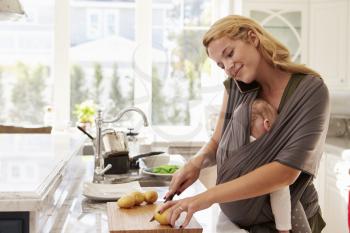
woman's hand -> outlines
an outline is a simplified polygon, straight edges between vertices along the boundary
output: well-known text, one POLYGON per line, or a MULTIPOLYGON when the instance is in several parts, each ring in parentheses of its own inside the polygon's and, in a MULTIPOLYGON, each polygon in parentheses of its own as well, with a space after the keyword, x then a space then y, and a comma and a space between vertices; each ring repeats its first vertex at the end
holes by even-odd
POLYGON ((200 167, 196 166, 192 160, 191 160, 187 163, 174 174, 170 183, 169 190, 166 194, 164 198, 166 200, 170 200, 175 194, 180 195, 183 191, 197 180, 199 176, 200 172, 200 167))
POLYGON ((189 223, 194 213, 201 210, 208 208, 213 204, 210 200, 209 196, 207 192, 206 192, 198 194, 192 197, 174 201, 169 201, 162 205, 159 209, 159 213, 163 212, 167 209, 169 209, 168 220, 169 223, 174 227, 176 221, 179 217, 182 212, 187 212, 186 217, 184 221, 181 225, 180 228, 182 228, 186 227, 189 223))

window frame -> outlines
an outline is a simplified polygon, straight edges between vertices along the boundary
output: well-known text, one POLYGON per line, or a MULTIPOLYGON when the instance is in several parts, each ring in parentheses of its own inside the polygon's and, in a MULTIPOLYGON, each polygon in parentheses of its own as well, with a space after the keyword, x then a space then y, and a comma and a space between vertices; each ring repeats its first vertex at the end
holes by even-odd
MULTIPOLYGON (((65 130, 68 126, 73 124, 70 121, 70 74, 69 69, 70 63, 69 59, 70 39, 70 0, 55 0, 55 15, 54 21, 55 25, 54 34, 54 53, 53 76, 54 83, 53 88, 54 125, 55 130, 65 130)), ((135 81, 134 84, 134 102, 135 106, 141 108, 151 120, 152 114, 152 85, 152 0, 135 0, 135 40, 140 46, 139 56, 143 59, 135 59, 134 64, 139 69, 134 72, 135 81)), ((232 0, 212 0, 212 9, 213 21, 233 11, 233 7, 232 0)), ((212 86, 214 81, 214 85, 221 85, 221 79, 215 78, 218 74, 223 75, 212 62, 212 79, 209 83, 201 82, 206 86, 212 86)), ((182 126, 180 130, 189 132, 198 126, 190 125, 192 126, 182 126)), ((215 86, 215 95, 221 95, 223 88, 215 86)), ((204 131, 205 129, 203 118, 198 123, 204 131)), ((157 126, 158 129, 163 128, 162 126, 157 126)), ((169 126, 165 126, 164 128, 169 129, 169 126)), ((74 4, 85 4, 83 2, 74 4)))
POLYGON ((91 39, 95 39, 103 35, 103 29, 104 31, 103 25, 103 21, 104 21, 103 17, 102 10, 98 9, 100 10, 95 9, 93 10, 88 9, 86 13, 86 23, 87 21, 86 28, 86 33, 87 38, 91 39), (91 31, 93 23, 91 18, 92 16, 96 16, 97 18, 97 25, 96 32, 93 32, 91 31))
POLYGON ((117 26, 118 26, 118 19, 119 11, 117 12, 110 10, 106 10, 106 13, 103 22, 104 35, 109 35, 107 36, 113 35, 117 33, 118 33, 119 29, 117 26), (113 16, 113 26, 115 27, 114 29, 114 33, 111 33, 109 29, 110 29, 109 18, 111 16, 113 16))
POLYGON ((70 123, 70 76, 69 67, 70 63, 69 59, 70 39, 70 10, 69 0, 55 0, 54 33, 54 41, 53 84, 53 102, 54 122, 53 126, 55 130, 60 131, 66 130, 70 123))

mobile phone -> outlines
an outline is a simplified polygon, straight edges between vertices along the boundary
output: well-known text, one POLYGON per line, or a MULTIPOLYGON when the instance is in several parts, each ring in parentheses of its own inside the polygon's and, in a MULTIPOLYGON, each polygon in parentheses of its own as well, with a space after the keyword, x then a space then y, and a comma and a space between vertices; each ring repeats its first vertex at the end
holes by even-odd
POLYGON ((257 83, 259 82, 253 81, 253 82, 248 84, 238 80, 234 79, 233 79, 236 84, 236 85, 240 91, 240 92, 245 93, 252 92, 258 90, 260 87, 261 86, 257 83))

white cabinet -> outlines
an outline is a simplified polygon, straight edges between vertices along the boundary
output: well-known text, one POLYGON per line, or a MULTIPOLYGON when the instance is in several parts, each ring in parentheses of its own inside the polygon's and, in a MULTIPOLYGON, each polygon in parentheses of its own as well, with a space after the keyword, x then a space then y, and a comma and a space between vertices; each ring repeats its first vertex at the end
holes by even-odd
POLYGON ((350 44, 348 42, 350 37, 348 37, 349 25, 348 19, 349 11, 348 7, 349 1, 347 0, 334 0, 330 1, 320 0, 312 0, 310 6, 310 33, 309 38, 310 58, 309 65, 316 70, 321 73, 329 87, 332 89, 343 89, 345 87, 349 88, 349 75, 347 75, 348 70, 347 61, 350 57, 347 52, 347 48, 350 44))
POLYGON ((324 211, 325 196, 326 180, 326 162, 327 158, 326 157, 326 153, 324 153, 321 159, 320 164, 318 170, 318 174, 317 172, 316 178, 313 182, 318 193, 319 200, 319 204, 322 211, 324 211))
POLYGON ((244 0, 242 3, 243 14, 254 19, 260 23, 272 34, 288 47, 292 56, 292 60, 309 66, 321 74, 331 90, 350 90, 350 0, 297 0, 293 1, 289 0, 269 0, 265 1, 259 0, 244 0))
POLYGON ((347 219, 348 203, 350 179, 350 161, 341 158, 341 154, 336 154, 329 151, 323 155, 318 172, 317 177, 314 182, 316 188, 319 196, 319 202, 322 212, 323 217, 326 223, 326 228, 321 232, 326 233, 349 233, 347 219))
POLYGON ((306 54, 308 26, 307 15, 307 1, 302 0, 296 1, 271 1, 251 0, 243 1, 243 14, 252 18, 259 22, 262 26, 285 45, 289 48, 293 61, 304 63, 307 61, 307 52, 306 54))
POLYGON ((324 233, 344 233, 349 232, 347 220, 347 208, 348 204, 350 179, 350 161, 343 160, 339 154, 337 155, 331 153, 327 153, 326 164, 326 168, 324 196, 324 201, 323 216, 327 224, 324 233))

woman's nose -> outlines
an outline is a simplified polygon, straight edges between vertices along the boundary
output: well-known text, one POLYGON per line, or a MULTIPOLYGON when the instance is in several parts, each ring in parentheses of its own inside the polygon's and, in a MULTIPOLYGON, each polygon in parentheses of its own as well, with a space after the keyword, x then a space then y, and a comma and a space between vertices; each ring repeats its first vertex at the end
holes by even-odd
POLYGON ((225 64, 224 65, 225 69, 225 73, 228 75, 232 75, 232 70, 233 64, 228 62, 225 64))

